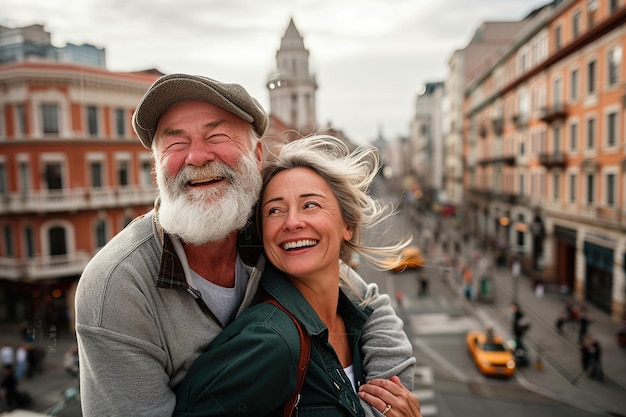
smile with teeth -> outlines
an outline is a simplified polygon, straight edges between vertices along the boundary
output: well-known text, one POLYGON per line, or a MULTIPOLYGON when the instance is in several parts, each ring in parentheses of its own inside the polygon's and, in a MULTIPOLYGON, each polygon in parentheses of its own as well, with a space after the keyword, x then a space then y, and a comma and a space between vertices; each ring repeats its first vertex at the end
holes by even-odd
POLYGON ((220 181, 224 179, 224 177, 215 177, 211 178, 207 178, 193 179, 188 182, 192 186, 201 185, 209 183, 216 182, 220 181))
POLYGON ((305 239, 306 240, 301 240, 289 242, 284 243, 283 246, 284 250, 289 250, 307 247, 317 246, 318 242, 317 240, 305 239))

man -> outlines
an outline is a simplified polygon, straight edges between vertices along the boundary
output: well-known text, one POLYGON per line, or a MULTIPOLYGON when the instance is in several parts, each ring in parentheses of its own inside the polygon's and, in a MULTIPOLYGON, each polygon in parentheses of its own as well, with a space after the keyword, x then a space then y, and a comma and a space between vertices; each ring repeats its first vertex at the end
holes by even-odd
MULTIPOLYGON (((79 345, 81 400, 84 416, 170 416, 175 406, 174 390, 194 360, 235 316, 254 302, 265 260, 248 223, 261 186, 260 172, 263 150, 260 139, 268 127, 268 117, 258 102, 239 85, 222 83, 208 78, 183 74, 161 76, 148 90, 140 102, 133 117, 133 126, 141 142, 153 151, 159 194, 154 210, 135 220, 99 251, 83 272, 76 293, 76 327, 79 345)), ((365 369, 369 378, 388 378, 396 373, 407 387, 412 388, 413 363, 410 344, 386 296, 351 272, 352 282, 358 297, 374 300, 369 305, 375 310, 365 326, 362 339, 365 369), (393 369, 384 369, 377 357, 386 364, 395 357, 393 369)))

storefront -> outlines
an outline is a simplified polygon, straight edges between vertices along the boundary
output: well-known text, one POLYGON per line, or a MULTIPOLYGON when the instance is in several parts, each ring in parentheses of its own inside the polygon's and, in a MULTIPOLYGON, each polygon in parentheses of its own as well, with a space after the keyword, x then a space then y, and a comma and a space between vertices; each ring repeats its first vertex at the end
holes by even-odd
POLYGON ((555 268, 556 282, 564 293, 571 293, 575 288, 575 284, 576 272, 575 268, 576 262, 576 248, 577 232, 576 230, 558 226, 554 226, 555 256, 555 268))
POLYGON ((586 241, 584 244, 585 266, 585 300, 590 302, 610 314, 611 308, 613 281, 613 270, 614 250, 586 241))

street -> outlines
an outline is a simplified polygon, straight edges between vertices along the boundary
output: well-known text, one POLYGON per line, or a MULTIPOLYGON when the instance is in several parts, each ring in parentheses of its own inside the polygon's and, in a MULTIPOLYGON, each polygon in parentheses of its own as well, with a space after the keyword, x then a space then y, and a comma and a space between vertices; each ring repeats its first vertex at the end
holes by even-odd
MULTIPOLYGON (((381 291, 390 295, 405 323, 405 328, 414 345, 414 352, 419 364, 416 380, 416 394, 427 393, 421 398, 423 416, 527 416, 584 417, 604 415, 625 415, 626 409, 623 400, 626 389, 613 381, 604 381, 603 385, 596 381, 584 380, 585 385, 607 396, 593 403, 576 394, 587 390, 575 378, 580 375, 577 347, 566 337, 548 337, 538 331, 529 332, 527 342, 532 348, 531 364, 518 370, 512 379, 499 379, 482 376, 467 351, 465 336, 469 330, 484 330, 486 324, 494 326, 498 333, 511 339, 508 305, 513 297, 514 288, 496 284, 495 303, 484 303, 466 300, 463 294, 460 273, 442 263, 445 258, 439 244, 430 254, 425 237, 432 236, 435 219, 432 214, 420 218, 406 211, 396 214, 394 225, 385 237, 399 238, 409 233, 413 233, 414 241, 426 255, 426 264, 422 273, 428 277, 428 295, 418 296, 418 273, 414 271, 395 273, 375 270, 363 264, 358 271, 367 281, 377 283, 381 291), (565 352, 574 359, 565 363, 555 356, 565 352)), ((535 326, 553 328, 552 317, 544 317, 540 311, 524 310, 535 326)), ((380 182, 373 192, 379 197, 398 203, 380 182)), ((461 241, 458 229, 442 230, 442 240, 461 241)), ((471 257, 471 245, 465 245, 457 257, 461 263, 471 257)))

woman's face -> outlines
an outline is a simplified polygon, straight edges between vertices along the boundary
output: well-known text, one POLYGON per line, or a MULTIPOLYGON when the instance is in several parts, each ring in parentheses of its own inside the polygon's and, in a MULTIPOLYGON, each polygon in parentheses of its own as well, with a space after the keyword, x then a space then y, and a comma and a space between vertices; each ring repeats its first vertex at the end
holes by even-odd
POLYGON ((277 173, 269 182, 262 197, 261 214, 264 247, 270 261, 278 268, 292 277, 299 278, 314 277, 321 272, 332 272, 337 275, 341 247, 344 241, 351 238, 352 234, 343 219, 338 201, 325 180, 312 170, 305 168, 294 168, 277 173))

